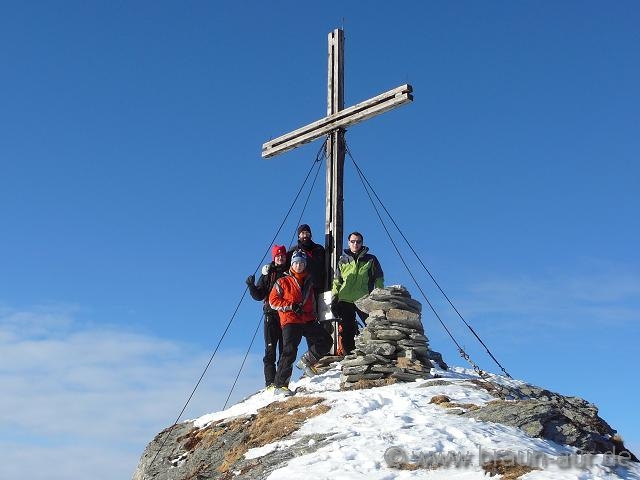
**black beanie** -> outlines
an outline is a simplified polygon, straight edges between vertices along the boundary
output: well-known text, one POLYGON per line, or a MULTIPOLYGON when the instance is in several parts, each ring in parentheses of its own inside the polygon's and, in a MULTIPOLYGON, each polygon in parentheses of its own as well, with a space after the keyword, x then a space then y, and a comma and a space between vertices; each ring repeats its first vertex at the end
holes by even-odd
POLYGON ((300 234, 300 233, 304 231, 309 231, 307 232, 311 233, 311 230, 308 224, 303 224, 299 226, 297 231, 299 236, 300 234))

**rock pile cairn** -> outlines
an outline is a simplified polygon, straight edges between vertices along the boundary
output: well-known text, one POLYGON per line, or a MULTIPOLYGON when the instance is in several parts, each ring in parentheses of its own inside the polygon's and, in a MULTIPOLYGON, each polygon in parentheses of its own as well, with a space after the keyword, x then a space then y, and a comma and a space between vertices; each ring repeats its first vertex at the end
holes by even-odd
POLYGON ((421 319, 421 303, 411 298, 405 286, 395 285, 375 289, 368 295, 354 302, 357 307, 369 315, 366 321, 366 326, 356 338, 354 351, 343 359, 341 383, 343 388, 353 387, 358 381, 372 381, 390 378, 401 381, 431 378, 430 371, 432 367, 428 345, 421 319))

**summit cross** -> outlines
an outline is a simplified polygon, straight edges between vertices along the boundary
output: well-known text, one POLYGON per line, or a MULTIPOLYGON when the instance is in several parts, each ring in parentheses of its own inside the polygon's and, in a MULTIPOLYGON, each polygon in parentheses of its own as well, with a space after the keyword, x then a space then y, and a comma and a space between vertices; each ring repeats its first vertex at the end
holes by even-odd
POLYGON ((326 274, 327 284, 322 287, 326 289, 330 288, 334 272, 337 267, 341 252, 343 236, 343 181, 345 150, 344 136, 346 127, 363 121, 413 100, 412 86, 405 84, 345 109, 344 104, 344 30, 336 29, 328 34, 328 92, 327 115, 319 120, 264 143, 262 147, 262 158, 269 158, 287 151, 326 135, 326 157, 327 161, 326 178, 326 211, 325 224, 326 274))

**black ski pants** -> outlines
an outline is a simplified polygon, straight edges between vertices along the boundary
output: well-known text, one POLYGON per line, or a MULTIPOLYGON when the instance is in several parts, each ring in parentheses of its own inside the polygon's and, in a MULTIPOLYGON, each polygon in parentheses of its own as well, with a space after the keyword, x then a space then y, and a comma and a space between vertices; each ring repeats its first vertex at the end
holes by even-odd
POLYGON ((265 387, 275 383, 276 369, 276 361, 282 353, 283 347, 283 340, 279 317, 276 311, 272 310, 264 314, 264 335, 265 353, 263 359, 264 369, 265 387))
POLYGON ((339 322, 342 327, 342 331, 340 335, 343 351, 344 349, 345 354, 351 354, 355 347, 355 337, 359 332, 359 331, 356 321, 356 312, 362 322, 366 324, 367 314, 356 307, 354 303, 339 301, 338 305, 341 321, 339 322))
POLYGON ((320 359, 328 353, 332 344, 331 337, 321 325, 317 321, 299 324, 293 323, 287 324, 282 328, 283 340, 283 350, 279 360, 278 365, 275 382, 276 387, 288 386, 292 373, 293 365, 297 357, 298 347, 304 335, 309 345, 309 351, 316 359, 320 359))

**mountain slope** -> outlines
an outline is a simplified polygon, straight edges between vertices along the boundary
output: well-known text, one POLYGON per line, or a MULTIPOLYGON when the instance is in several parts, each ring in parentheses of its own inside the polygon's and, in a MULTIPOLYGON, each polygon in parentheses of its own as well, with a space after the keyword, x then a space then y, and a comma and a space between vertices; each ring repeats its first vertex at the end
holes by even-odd
MULTIPOLYGON (((518 478, 510 475, 526 474, 526 479, 588 479, 611 478, 640 479, 640 464, 627 460, 634 455, 627 452, 620 453, 621 443, 614 443, 610 454, 579 454, 577 448, 530 436, 523 429, 503 424, 476 420, 470 416, 499 405, 496 392, 526 392, 533 389, 521 382, 494 375, 482 381, 472 371, 456 368, 446 371, 433 369, 434 379, 355 390, 340 391, 340 365, 336 364, 324 374, 291 383, 298 389, 296 396, 286 400, 274 399, 271 392, 261 391, 224 411, 211 414, 178 425, 169 432, 161 432, 147 447, 133 478, 139 480, 235 478, 240 479, 359 479, 394 479, 417 478, 444 479, 486 478, 484 474, 508 470, 502 478, 518 478)), ((610 428, 598 417, 590 416, 588 420, 579 419, 586 432, 598 438, 596 430, 610 428)), ((567 432, 555 415, 545 427, 567 432)), ((567 409, 567 424, 576 423, 575 412, 567 409)), ((543 403, 551 403, 551 392, 532 388, 545 395, 543 403)), ((505 407, 517 404, 517 399, 503 400, 505 407)), ((529 419, 526 428, 530 431, 532 423, 529 419)), ((557 396, 564 402, 573 399, 557 396)))

